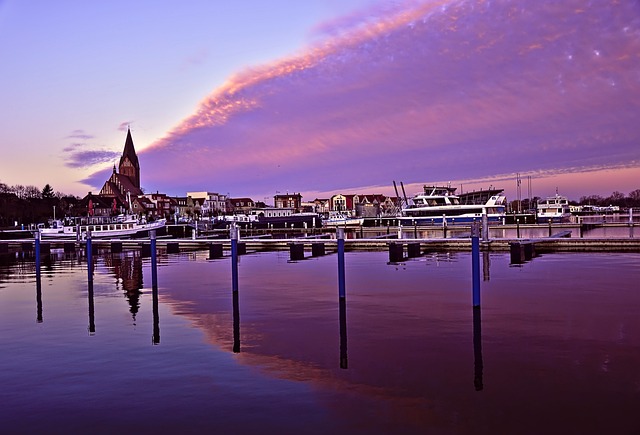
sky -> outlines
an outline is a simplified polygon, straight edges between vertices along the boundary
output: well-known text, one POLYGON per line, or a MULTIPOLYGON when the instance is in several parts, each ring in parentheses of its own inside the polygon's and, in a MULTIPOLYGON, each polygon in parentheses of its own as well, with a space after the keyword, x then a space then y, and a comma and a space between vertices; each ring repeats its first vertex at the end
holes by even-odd
POLYGON ((532 194, 543 197, 559 192, 573 199, 592 194, 607 196, 616 190, 626 194, 640 187, 640 4, 636 1, 535 0, 362 0, 108 1, 74 1, 0 0, 0 147, 0 183, 51 186, 56 190, 81 196, 101 188, 121 154, 129 127, 141 164, 142 188, 182 196, 188 191, 208 191, 269 201, 276 193, 301 192, 305 201, 338 193, 393 193, 393 181, 403 182, 409 196, 418 192, 423 184, 448 183, 462 191, 491 187, 504 188, 510 200, 516 197, 517 173, 523 179, 522 194, 526 198, 530 178, 532 194))

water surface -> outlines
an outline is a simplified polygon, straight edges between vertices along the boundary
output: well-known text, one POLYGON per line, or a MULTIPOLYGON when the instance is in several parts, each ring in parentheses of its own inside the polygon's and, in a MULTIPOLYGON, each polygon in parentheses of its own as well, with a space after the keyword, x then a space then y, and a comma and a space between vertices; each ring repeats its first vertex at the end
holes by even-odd
POLYGON ((346 257, 346 303, 341 313, 337 285, 337 259, 335 254, 291 263, 288 252, 258 253, 240 257, 238 299, 233 304, 230 259, 208 260, 206 251, 158 257, 158 304, 154 311, 150 261, 134 253, 94 255, 93 287, 89 286, 84 256, 56 253, 44 258, 39 285, 33 260, 20 254, 5 255, 0 262, 0 402, 0 418, 5 432, 80 433, 146 433, 219 431, 229 433, 633 433, 640 430, 635 414, 640 405, 640 254, 547 254, 519 266, 510 265, 508 253, 483 253, 482 310, 472 310, 470 253, 434 253, 399 264, 389 264, 387 252, 347 252, 346 257))

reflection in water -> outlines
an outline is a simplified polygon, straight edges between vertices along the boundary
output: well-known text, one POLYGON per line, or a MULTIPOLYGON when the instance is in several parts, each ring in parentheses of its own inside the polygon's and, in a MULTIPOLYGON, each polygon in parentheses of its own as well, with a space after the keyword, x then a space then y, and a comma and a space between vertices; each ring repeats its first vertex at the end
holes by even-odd
POLYGON ((94 305, 94 298, 93 279, 88 280, 88 300, 89 320, 89 324, 88 328, 90 335, 95 335, 95 328, 94 305))
POLYGON ((489 251, 484 251, 482 252, 483 260, 483 281, 489 281, 490 279, 490 260, 489 251))
POLYGON ((340 369, 348 369, 347 343, 347 335, 346 312, 346 298, 342 297, 339 300, 339 312, 340 320, 339 318, 340 328, 340 369))
POLYGON ((37 323, 43 323, 42 300, 42 291, 41 278, 40 269, 39 266, 36 270, 36 292, 37 314, 37 323))
POLYGON ((233 299, 233 338, 234 336, 233 344, 233 353, 240 353, 240 329, 239 308, 238 291, 232 291, 233 299))
POLYGON ((475 390, 479 391, 483 390, 483 370, 482 347, 481 320, 481 311, 480 307, 473 307, 473 336, 474 358, 474 382, 475 390))
POLYGON ((139 300, 143 286, 142 257, 137 252, 132 255, 122 254, 114 254, 110 256, 105 256, 105 265, 112 268, 117 280, 116 284, 122 282, 122 288, 129 303, 133 320, 135 325, 136 315, 140 308, 139 300))
POLYGON ((156 284, 152 288, 152 293, 153 315, 153 328, 152 343, 155 345, 160 344, 159 314, 158 309, 158 288, 156 284))

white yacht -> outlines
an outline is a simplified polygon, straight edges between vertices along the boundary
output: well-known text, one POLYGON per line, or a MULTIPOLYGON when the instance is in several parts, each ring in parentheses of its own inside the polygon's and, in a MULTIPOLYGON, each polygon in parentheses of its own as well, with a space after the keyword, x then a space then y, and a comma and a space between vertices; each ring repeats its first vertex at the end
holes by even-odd
POLYGON ((455 194, 456 188, 448 186, 425 186, 422 193, 415 195, 403 209, 399 218, 401 225, 425 225, 442 224, 445 220, 447 224, 466 223, 481 220, 485 213, 489 222, 500 222, 505 215, 506 198, 502 193, 502 189, 496 189, 492 190, 484 203, 465 203, 460 200, 460 196, 455 194))

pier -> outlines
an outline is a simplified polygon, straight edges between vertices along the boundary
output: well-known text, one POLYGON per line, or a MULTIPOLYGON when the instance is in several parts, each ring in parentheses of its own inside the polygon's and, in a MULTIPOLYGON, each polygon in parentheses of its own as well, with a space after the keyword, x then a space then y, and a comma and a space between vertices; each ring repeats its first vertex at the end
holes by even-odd
MULTIPOLYGON (((556 224, 548 227, 549 237, 494 237, 502 232, 514 231, 516 225, 505 225, 489 226, 490 235, 481 239, 480 250, 509 252, 513 243, 535 243, 536 252, 640 252, 640 238, 633 237, 634 224, 598 223, 598 227, 613 228, 629 228, 629 237, 607 237, 589 238, 581 237, 586 231, 581 224, 556 224)), ((449 226, 445 234, 439 227, 369 227, 364 231, 360 228, 353 229, 345 235, 344 244, 345 251, 389 250, 392 244, 412 244, 412 252, 436 251, 440 250, 471 251, 470 226, 449 226), (424 233, 428 237, 419 237, 424 233)), ((311 229, 241 229, 238 235, 240 253, 276 250, 290 250, 292 243, 302 247, 293 248, 319 252, 337 252, 338 244, 335 228, 315 228, 311 229)), ((156 244, 158 251, 166 253, 208 249, 220 256, 223 251, 231 251, 232 240, 228 230, 215 230, 202 235, 180 238, 158 237, 156 244)), ((123 250, 141 250, 144 256, 152 242, 148 239, 92 239, 92 250, 119 252, 123 250)), ((40 250, 63 249, 66 253, 85 249, 86 241, 71 241, 67 239, 45 239, 40 245, 40 250)), ((0 253, 35 250, 35 238, 8 239, 3 240, 0 232, 0 253)), ((547 225, 518 225, 518 235, 528 229, 547 229, 547 225)))

